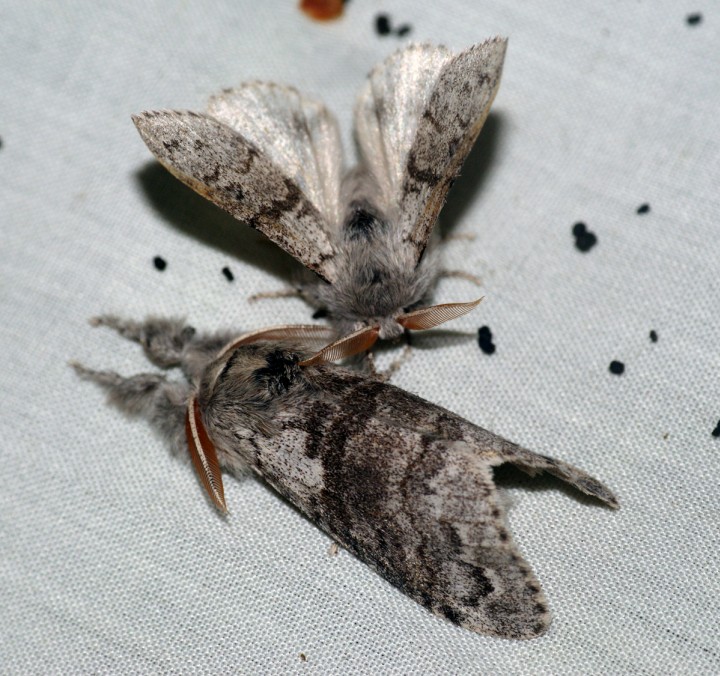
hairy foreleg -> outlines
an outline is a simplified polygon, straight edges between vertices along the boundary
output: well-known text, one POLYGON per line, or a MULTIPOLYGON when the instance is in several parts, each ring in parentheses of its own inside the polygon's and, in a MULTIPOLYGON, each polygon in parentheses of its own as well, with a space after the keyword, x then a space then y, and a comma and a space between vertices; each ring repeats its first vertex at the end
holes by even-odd
POLYGON ((193 339, 196 333, 194 328, 185 324, 184 320, 152 317, 140 322, 122 319, 113 315, 103 315, 90 320, 91 326, 105 326, 115 330, 124 337, 142 345, 147 356, 151 362, 162 368, 167 368, 180 365, 186 348, 193 339))
POLYGON ((459 270, 441 270, 438 276, 440 278, 458 278, 466 280, 471 282, 477 286, 482 286, 482 279, 477 276, 467 272, 459 270))
POLYGON ((151 421, 165 436, 171 440, 175 448, 183 448, 185 412, 190 392, 190 385, 177 382, 169 382, 162 374, 144 373, 129 377, 124 377, 112 371, 100 371, 89 369, 76 362, 69 363, 82 379, 101 385, 106 392, 111 403, 127 414, 141 416, 151 421))

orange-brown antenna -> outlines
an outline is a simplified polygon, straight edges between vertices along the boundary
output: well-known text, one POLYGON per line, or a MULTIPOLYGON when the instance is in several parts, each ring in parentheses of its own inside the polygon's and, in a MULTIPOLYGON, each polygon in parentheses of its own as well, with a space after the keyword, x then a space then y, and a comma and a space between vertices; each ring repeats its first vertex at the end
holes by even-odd
POLYGON ((191 459, 197 474, 204 488, 216 506, 225 513, 228 511, 226 506, 221 472, 215 448, 208 435, 201 417, 199 406, 196 397, 192 396, 188 403, 186 414, 186 432, 191 459))
POLYGON ((380 326, 373 326, 360 329, 337 340, 331 343, 309 358, 299 362, 299 366, 310 366, 334 361, 366 351, 377 341, 379 334, 380 326))
POLYGON ((396 318, 397 322, 405 328, 413 330, 420 330, 429 329, 461 316, 469 312, 473 309, 482 301, 484 296, 474 301, 465 303, 450 303, 437 305, 424 308, 405 314, 401 315, 396 318))
POLYGON ((271 341, 276 340, 290 340, 295 339, 312 343, 323 343, 335 336, 335 331, 329 327, 316 325, 278 325, 243 334, 222 348, 216 358, 220 357, 239 346, 265 340, 271 341))

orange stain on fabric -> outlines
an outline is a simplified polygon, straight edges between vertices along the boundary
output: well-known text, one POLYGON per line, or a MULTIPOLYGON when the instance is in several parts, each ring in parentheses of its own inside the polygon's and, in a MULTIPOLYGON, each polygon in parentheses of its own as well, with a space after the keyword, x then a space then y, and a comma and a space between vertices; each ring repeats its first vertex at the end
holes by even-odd
POLYGON ((300 5, 300 10, 315 20, 323 21, 332 20, 338 18, 342 15, 344 2, 343 0, 301 0, 300 5))

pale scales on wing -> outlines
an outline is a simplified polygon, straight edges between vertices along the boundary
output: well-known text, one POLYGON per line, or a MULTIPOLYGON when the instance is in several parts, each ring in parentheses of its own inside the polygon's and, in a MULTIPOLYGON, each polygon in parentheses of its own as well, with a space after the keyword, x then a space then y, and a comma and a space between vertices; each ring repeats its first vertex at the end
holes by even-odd
POLYGON ((341 219, 340 188, 344 171, 343 152, 338 126, 334 117, 322 103, 301 94, 293 87, 261 82, 250 82, 233 89, 227 89, 210 99, 206 110, 209 115, 226 124, 267 154, 273 163, 295 182, 303 193, 323 217, 323 227, 327 230, 337 226, 341 219))
POLYGON ((355 127, 363 164, 369 168, 382 188, 383 206, 396 219, 404 240, 415 242, 417 258, 421 256, 451 184, 481 130, 499 86, 506 46, 506 40, 495 38, 455 55, 445 48, 428 45, 414 45, 394 54, 372 71, 358 98, 355 111, 355 127))

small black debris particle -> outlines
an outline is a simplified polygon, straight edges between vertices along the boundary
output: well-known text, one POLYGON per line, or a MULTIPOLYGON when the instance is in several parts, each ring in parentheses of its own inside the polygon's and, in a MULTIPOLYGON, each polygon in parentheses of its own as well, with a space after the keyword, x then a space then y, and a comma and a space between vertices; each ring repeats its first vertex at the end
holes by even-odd
POLYGON ((301 662, 307 662, 307 658, 305 654, 304 653, 300 653, 299 656, 299 658, 301 662))
POLYGON ((716 438, 720 437, 720 421, 718 421, 718 422, 712 433, 712 436, 716 438))
POLYGON ((497 350, 492 340, 492 332, 488 326, 483 326, 478 329, 478 343, 481 350, 486 354, 491 355, 497 350))
POLYGON ((396 35, 400 37, 403 37, 411 32, 412 28, 409 24, 404 24, 402 25, 396 29, 396 35))
POLYGON ((229 268, 229 267, 226 266, 222 268, 222 273, 229 282, 230 282, 234 281, 234 276, 232 272, 229 268))
POLYGON ((575 238, 575 245, 578 250, 584 253, 590 250, 597 243, 598 239, 596 235, 592 232, 587 230, 586 225, 582 222, 578 222, 573 226, 572 233, 575 238))
POLYGON ((613 360, 609 366, 609 370, 612 374, 617 375, 621 375, 624 373, 625 367, 624 363, 619 361, 613 360))
POLYGON ((650 210, 650 206, 648 203, 644 203, 638 207, 636 211, 636 213, 640 215, 648 213, 650 210))
POLYGON ((380 14, 376 16, 375 23, 376 32, 382 36, 390 34, 391 30, 390 19, 386 14, 380 14))
POLYGON ((3 142, 2 138, 0 138, 0 148, 2 148, 3 142))
POLYGON ((155 256, 153 260, 154 265, 156 269, 160 271, 164 271, 165 270, 167 266, 167 262, 163 258, 159 256, 155 256))
POLYGON ((649 337, 651 341, 651 342, 656 343, 658 340, 658 335, 656 331, 652 329, 649 333, 649 337))
POLYGON ((312 318, 315 319, 319 319, 327 317, 328 313, 326 309, 324 308, 320 308, 313 313, 312 318))
POLYGON ((693 26, 697 25, 701 23, 703 18, 701 13, 693 13, 686 16, 686 22, 689 26, 693 26))

